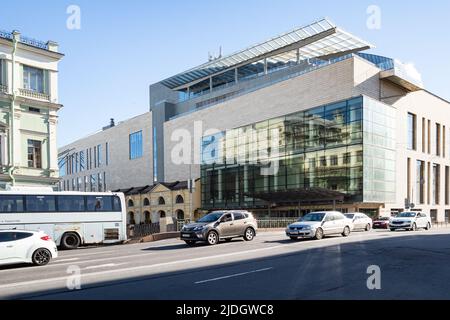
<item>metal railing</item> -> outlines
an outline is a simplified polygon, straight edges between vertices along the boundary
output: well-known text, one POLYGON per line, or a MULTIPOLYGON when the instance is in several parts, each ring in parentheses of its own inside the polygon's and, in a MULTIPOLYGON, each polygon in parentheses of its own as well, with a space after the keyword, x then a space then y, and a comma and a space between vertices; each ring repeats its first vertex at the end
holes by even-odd
POLYGON ((128 238, 132 239, 145 237, 153 234, 160 233, 160 224, 158 223, 151 223, 153 224, 129 225, 127 227, 127 232, 128 238))
MULTIPOLYGON (((268 219, 257 219, 258 228, 261 229, 285 229, 288 225, 298 221, 298 218, 272 218, 268 219)), ((178 221, 177 224, 177 231, 180 231, 183 226, 189 222, 182 221, 178 221)))
POLYGON ((40 100, 44 100, 48 101, 50 100, 50 96, 48 94, 44 93, 37 92, 32 90, 21 88, 19 88, 19 92, 21 96, 27 97, 40 100))

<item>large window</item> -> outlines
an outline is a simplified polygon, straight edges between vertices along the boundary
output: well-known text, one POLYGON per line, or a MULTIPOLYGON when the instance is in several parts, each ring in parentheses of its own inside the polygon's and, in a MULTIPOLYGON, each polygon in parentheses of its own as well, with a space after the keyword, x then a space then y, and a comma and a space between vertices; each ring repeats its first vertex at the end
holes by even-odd
POLYGON ((79 171, 82 172, 86 169, 86 164, 85 153, 84 151, 80 151, 79 154, 79 171))
POLYGON ((99 144, 97 147, 97 166, 100 167, 101 167, 103 159, 102 158, 102 145, 99 144))
POLYGON ((142 133, 142 132, 143 131, 141 131, 130 134, 129 139, 129 157, 131 160, 141 158, 143 155, 142 133))
POLYGON ((24 198, 23 196, 5 195, 0 195, 0 213, 4 213, 23 212, 24 210, 24 198))
POLYGON ((28 167, 33 168, 42 168, 41 144, 41 141, 33 140, 28 139, 28 167))
POLYGON ((47 195, 45 196, 26 196, 26 211, 29 212, 52 212, 56 211, 56 200, 55 196, 51 195, 47 195))
POLYGON ((95 211, 93 212, 101 211, 99 212, 106 211, 113 211, 113 206, 112 197, 92 196, 87 196, 87 211, 95 211))
POLYGON ((416 126, 417 128, 416 119, 416 115, 412 114, 413 113, 408 113, 408 134, 407 138, 408 138, 407 146, 409 150, 416 150, 416 139, 417 141, 416 134, 416 126))
POLYGON ((432 195, 433 205, 436 205, 440 203, 440 165, 436 164, 433 164, 432 170, 432 195))
POLYGON ((35 91, 41 93, 45 93, 44 70, 23 65, 23 88, 29 90, 35 91))
POLYGON ((435 149, 436 147, 435 154, 438 156, 442 155, 441 154, 441 125, 437 123, 436 124, 436 135, 435 140, 436 138, 435 145, 435 149))
POLYGON ((86 211, 85 208, 85 197, 83 196, 58 196, 57 199, 58 207, 58 211, 65 212, 79 212, 86 211))
POLYGON ((417 161, 416 168, 417 168, 416 179, 416 189, 417 203, 420 204, 424 204, 425 202, 424 196, 425 194, 425 187, 424 189, 425 183, 425 162, 423 161, 417 161))

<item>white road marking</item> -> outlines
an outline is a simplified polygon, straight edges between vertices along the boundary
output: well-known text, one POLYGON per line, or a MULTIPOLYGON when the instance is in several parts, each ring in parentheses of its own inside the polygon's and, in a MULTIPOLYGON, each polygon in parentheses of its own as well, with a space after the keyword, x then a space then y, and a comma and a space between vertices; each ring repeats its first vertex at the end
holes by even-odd
POLYGON ((117 264, 112 263, 108 264, 92 266, 85 267, 84 270, 100 269, 103 268, 113 267, 121 265, 123 265, 126 263, 117 264))
POLYGON ((271 266, 270 268, 266 268, 252 271, 235 274, 231 275, 214 278, 200 281, 195 282, 195 284, 201 284, 209 282, 218 281, 220 280, 232 278, 246 275, 251 274, 267 271, 274 269, 271 266))
POLYGON ((58 259, 53 262, 55 264, 57 264, 62 262, 75 261, 80 259, 78 258, 71 258, 69 259, 60 259, 62 260, 58 259))

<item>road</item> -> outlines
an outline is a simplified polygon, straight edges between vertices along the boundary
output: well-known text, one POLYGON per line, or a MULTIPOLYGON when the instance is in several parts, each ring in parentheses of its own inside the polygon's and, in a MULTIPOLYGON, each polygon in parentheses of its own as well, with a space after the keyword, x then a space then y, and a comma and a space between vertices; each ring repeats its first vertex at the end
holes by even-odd
POLYGON ((252 299, 263 300, 286 299, 450 299, 448 266, 450 262, 450 229, 435 229, 430 231, 406 232, 392 232, 381 230, 367 232, 353 232, 349 238, 332 237, 319 241, 309 240, 291 241, 281 232, 259 233, 254 242, 245 242, 239 239, 212 247, 204 245, 189 247, 177 239, 165 240, 161 242, 80 249, 75 251, 60 251, 60 257, 46 267, 12 266, 0 268, 0 299, 112 299, 241 300, 252 299), (379 266, 381 274, 381 290, 368 290, 368 266, 379 266))

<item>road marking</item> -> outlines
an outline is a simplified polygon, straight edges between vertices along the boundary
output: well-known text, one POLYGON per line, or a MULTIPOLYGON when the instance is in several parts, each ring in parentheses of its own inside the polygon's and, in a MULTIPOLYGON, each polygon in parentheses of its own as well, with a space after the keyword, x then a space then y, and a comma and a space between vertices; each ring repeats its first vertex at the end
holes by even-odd
POLYGON ((69 259, 63 259, 59 260, 59 259, 54 261, 53 263, 56 264, 63 262, 66 262, 79 260, 79 258, 71 258, 69 259))
POLYGON ((261 272, 268 271, 273 269, 271 266, 270 268, 266 268, 252 271, 235 274, 216 278, 199 281, 195 282, 195 284, 201 284, 226 279, 242 276, 261 272))
POLYGON ((100 269, 103 268, 113 267, 121 265, 122 265, 126 264, 124 263, 119 264, 111 263, 109 264, 108 264, 92 266, 85 267, 84 270, 100 269))

